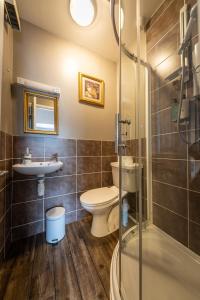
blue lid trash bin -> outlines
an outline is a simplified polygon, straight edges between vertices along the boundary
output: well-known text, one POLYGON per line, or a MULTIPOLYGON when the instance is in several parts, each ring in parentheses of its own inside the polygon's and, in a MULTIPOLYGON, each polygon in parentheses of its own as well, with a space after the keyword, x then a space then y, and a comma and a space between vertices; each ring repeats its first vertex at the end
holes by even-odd
POLYGON ((53 244, 57 243, 64 238, 65 234, 65 208, 63 207, 56 207, 49 209, 46 213, 46 241, 53 244))

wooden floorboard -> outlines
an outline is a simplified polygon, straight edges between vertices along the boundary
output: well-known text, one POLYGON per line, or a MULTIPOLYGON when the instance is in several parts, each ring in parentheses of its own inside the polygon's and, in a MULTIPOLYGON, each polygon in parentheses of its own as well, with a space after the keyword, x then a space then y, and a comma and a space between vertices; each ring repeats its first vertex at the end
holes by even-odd
POLYGON ((54 275, 53 260, 53 255, 52 246, 46 243, 45 240, 45 236, 42 234, 38 235, 37 235, 36 239, 35 252, 34 261, 32 265, 31 280, 29 295, 29 299, 55 299, 54 275))
POLYGON ((90 226, 87 222, 81 221, 79 225, 80 227, 80 233, 83 238, 91 258, 103 285, 108 299, 109 299, 110 289, 110 283, 109 279, 110 273, 110 264, 112 256, 114 246, 115 246, 117 242, 117 238, 113 235, 103 238, 96 238, 91 236, 90 230, 90 226), (111 243, 111 248, 110 246, 111 243))
POLYGON ((29 298, 29 294, 31 279, 31 268, 34 258, 35 247, 35 243, 36 237, 33 237, 19 242, 18 244, 14 244, 14 247, 16 247, 16 258, 15 263, 10 270, 10 275, 9 280, 6 287, 4 289, 5 293, 4 291, 3 299, 9 299, 7 300, 13 299, 18 300, 27 299, 29 298))
POLYGON ((73 261, 68 242, 67 238, 66 238, 61 241, 61 242, 59 247, 54 247, 54 255, 55 277, 55 283, 56 299, 69 299, 80 300, 82 299, 77 279, 77 277, 74 266, 73 261))
POLYGON ((37 300, 45 299, 52 300, 90 300, 109 299, 109 290, 110 264, 113 251, 117 241, 117 234, 115 233, 103 238, 96 238, 92 236, 90 232, 91 224, 91 219, 85 219, 85 220, 68 225, 65 238, 59 243, 53 246, 46 243, 44 234, 40 234, 36 236, 16 242, 13 246, 9 256, 3 264, 0 271, 0 299, 5 300, 37 300))

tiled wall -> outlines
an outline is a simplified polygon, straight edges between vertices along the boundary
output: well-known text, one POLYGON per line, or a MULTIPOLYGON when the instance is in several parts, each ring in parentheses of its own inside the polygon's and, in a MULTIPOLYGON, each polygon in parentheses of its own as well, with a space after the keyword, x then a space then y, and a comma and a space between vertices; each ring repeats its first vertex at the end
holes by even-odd
MULTIPOLYGON (((167 0, 156 13, 148 24, 147 35, 147 40, 148 60, 152 67, 152 84, 151 89, 152 103, 151 107, 152 111, 152 150, 153 160, 152 164, 153 182, 153 222, 158 226, 177 240, 200 255, 200 157, 199 153, 200 147, 199 143, 192 146, 188 146, 181 140, 177 131, 177 124, 171 121, 171 110, 174 99, 179 99, 180 81, 167 82, 165 78, 180 66, 180 56, 178 55, 179 39, 179 10, 184 4, 184 0, 167 0)), ((189 137, 194 141, 194 136, 198 136, 199 132, 195 131, 194 128, 199 128, 199 124, 194 124, 198 113, 197 109, 191 109, 189 133, 189 137)), ((196 104, 194 101, 189 103, 191 108, 195 108, 196 104)), ((188 95, 190 95, 190 89, 188 89, 188 95)), ((190 81, 190 86, 192 91, 192 85, 190 81)), ((184 126, 181 130, 185 130, 184 126)))
POLYGON ((0 132, 0 172, 7 170, 8 172, 6 175, 0 176, 0 262, 5 256, 10 246, 11 240, 11 186, 12 188, 11 181, 12 149, 12 137, 4 132, 0 132))
POLYGON ((13 163, 21 162, 21 158, 27 147, 29 147, 32 153, 33 160, 49 160, 53 154, 58 153, 59 158, 64 164, 62 170, 46 176, 45 183, 45 197, 37 197, 37 181, 35 177, 20 175, 14 172, 13 177, 13 191, 12 214, 12 236, 13 240, 21 238, 44 231, 45 227, 45 211, 54 206, 61 205, 66 208, 66 224, 80 219, 85 215, 85 211, 81 207, 79 199, 81 193, 90 189, 99 187, 112 185, 112 176, 110 162, 116 161, 116 156, 114 152, 114 143, 110 141, 78 140, 47 137, 13 136, 13 163))

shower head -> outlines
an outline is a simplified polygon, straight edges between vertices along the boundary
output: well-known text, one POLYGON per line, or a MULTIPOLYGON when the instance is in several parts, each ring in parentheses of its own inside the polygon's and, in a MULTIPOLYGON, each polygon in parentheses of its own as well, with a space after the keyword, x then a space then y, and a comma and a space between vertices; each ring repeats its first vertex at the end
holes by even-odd
POLYGON ((190 17, 186 30, 184 38, 179 49, 178 54, 181 55, 187 46, 188 44, 188 40, 189 42, 192 33, 192 29, 193 25, 197 20, 197 4, 198 6, 197 2, 192 8, 190 12, 190 17))

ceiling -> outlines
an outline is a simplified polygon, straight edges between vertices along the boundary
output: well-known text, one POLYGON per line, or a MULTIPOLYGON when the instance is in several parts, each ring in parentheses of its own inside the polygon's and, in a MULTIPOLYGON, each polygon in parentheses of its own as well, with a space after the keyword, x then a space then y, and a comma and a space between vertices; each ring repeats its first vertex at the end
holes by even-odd
MULTIPOLYGON (((114 37, 110 14, 110 5, 108 0, 96 0, 97 8, 97 15, 95 20, 92 25, 86 28, 83 28, 74 23, 69 13, 69 0, 16 0, 20 16, 23 19, 57 36, 87 48, 111 60, 116 61, 118 56, 118 48, 114 37)), ((162 2, 162 0, 144 0, 144 5, 142 5, 142 16, 148 19, 162 2)), ((136 0, 126 0, 125 3, 131 1, 131 5, 136 0)), ((130 18, 134 19, 134 11, 130 18)))

